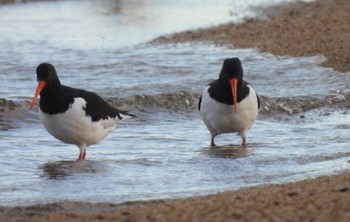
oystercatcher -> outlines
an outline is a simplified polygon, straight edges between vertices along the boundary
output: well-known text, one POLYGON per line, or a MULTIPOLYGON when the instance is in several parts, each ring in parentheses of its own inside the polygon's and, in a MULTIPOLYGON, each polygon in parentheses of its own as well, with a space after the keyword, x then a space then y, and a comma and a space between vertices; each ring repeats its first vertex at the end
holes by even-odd
POLYGON ((80 152, 78 160, 85 160, 86 156, 86 147, 90 145, 98 143, 110 133, 115 128, 119 121, 130 116, 135 116, 119 110, 111 106, 95 93, 62 85, 58 77, 54 66, 48 63, 42 63, 36 69, 38 85, 30 107, 31 110, 35 104, 39 94, 40 94, 39 116, 45 128, 51 135, 65 143, 78 145, 80 152))
POLYGON ((243 80, 243 70, 239 58, 229 58, 224 60, 222 68, 218 79, 210 83, 204 90, 200 98, 198 106, 201 116, 211 135, 211 146, 216 146, 214 139, 216 136, 224 133, 231 133, 236 132, 242 137, 242 145, 246 147, 246 136, 247 132, 252 126, 258 115, 258 109, 260 106, 258 95, 249 83, 243 80))

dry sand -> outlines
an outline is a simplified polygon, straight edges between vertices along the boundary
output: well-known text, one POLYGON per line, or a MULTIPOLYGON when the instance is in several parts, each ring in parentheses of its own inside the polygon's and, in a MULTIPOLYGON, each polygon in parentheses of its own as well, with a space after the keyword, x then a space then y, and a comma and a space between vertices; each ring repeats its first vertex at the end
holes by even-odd
MULTIPOLYGON (((343 222, 350 221, 350 172, 344 172, 335 176, 328 176, 287 184, 244 189, 234 192, 227 192, 210 196, 190 198, 181 200, 140 202, 122 204, 104 203, 93 204, 89 203, 63 202, 23 207, 0 207, 0 221, 99 221, 332 221, 343 222)), ((299 3, 286 7, 275 7, 263 11, 267 19, 263 20, 250 19, 241 24, 229 24, 211 28, 186 32, 159 38, 153 41, 159 43, 189 41, 211 41, 218 44, 230 44, 235 47, 255 47, 264 52, 270 52, 277 55, 304 56, 310 56, 321 53, 328 58, 324 65, 342 72, 350 71, 350 0, 320 0, 312 3, 299 3)))

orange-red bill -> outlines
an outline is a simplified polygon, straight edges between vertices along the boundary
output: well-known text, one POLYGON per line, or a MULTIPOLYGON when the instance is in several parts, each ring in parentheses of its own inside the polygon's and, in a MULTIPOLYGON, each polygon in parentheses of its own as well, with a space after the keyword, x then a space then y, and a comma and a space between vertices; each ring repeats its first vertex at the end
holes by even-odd
POLYGON ((238 79, 234 78, 232 79, 230 79, 230 83, 233 97, 234 109, 235 113, 236 112, 237 100, 237 89, 238 79))
POLYGON ((45 81, 39 81, 38 84, 34 97, 30 106, 30 109, 32 109, 36 103, 37 100, 40 93, 43 89, 45 87, 46 83, 45 81))

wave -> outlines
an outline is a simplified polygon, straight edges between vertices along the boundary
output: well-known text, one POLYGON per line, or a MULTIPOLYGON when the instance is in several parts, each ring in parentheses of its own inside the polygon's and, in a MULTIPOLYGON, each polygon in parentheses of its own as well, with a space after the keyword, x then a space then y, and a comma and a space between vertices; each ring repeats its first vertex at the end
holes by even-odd
POLYGON ((290 97, 270 97, 260 96, 261 107, 258 113, 263 114, 269 115, 274 114, 287 114, 289 115, 301 113, 315 109, 328 107, 334 109, 345 108, 349 106, 348 102, 350 98, 350 94, 346 94, 342 95, 340 93, 336 95, 329 95, 321 98, 317 97, 306 96, 290 97))
MULTIPOLYGON (((198 112, 198 101, 201 94, 188 91, 178 91, 178 92, 150 95, 134 95, 122 98, 114 97, 106 98, 106 101, 113 106, 121 110, 141 112, 156 111, 162 112, 167 110, 177 112, 198 112)), ((336 109, 343 108, 349 108, 350 93, 348 94, 344 94, 330 95, 322 97, 303 96, 293 97, 269 97, 263 95, 259 96, 261 107, 260 105, 259 115, 270 117, 281 114, 288 115, 298 114, 315 109, 326 108, 336 109)), ((32 113, 28 111, 30 100, 23 99, 19 101, 4 99, 0 99, 0 130, 2 123, 3 125, 6 119, 20 119, 33 118, 33 112, 37 111, 37 106, 32 113)))
MULTIPOLYGON (((278 97, 258 96, 261 104, 259 112, 261 115, 282 114, 292 115, 305 112, 311 110, 326 107, 335 108, 333 109, 347 107, 350 99, 350 94, 339 94, 335 95, 331 95, 320 97, 307 96, 287 97, 278 97)), ((145 111, 149 109, 159 109, 159 108, 173 111, 198 112, 198 103, 200 94, 187 91, 181 91, 172 93, 153 95, 136 95, 125 98, 109 98, 107 101, 114 106, 128 109, 135 108, 141 111, 145 111)))
POLYGON ((4 98, 0 98, 0 130, 7 130, 11 129, 16 128, 18 127, 16 123, 13 123, 19 120, 25 120, 32 121, 33 119, 33 112, 29 113, 28 110, 30 102, 26 100, 22 100, 18 101, 5 99, 4 98))
POLYGON ((140 111, 146 111, 150 109, 164 109, 174 111, 191 111, 196 110, 198 103, 200 95, 198 94, 187 91, 179 91, 179 92, 159 94, 155 95, 134 95, 129 97, 123 98, 117 98, 117 97, 106 99, 110 104, 121 109, 125 109, 130 110, 132 107, 140 111))

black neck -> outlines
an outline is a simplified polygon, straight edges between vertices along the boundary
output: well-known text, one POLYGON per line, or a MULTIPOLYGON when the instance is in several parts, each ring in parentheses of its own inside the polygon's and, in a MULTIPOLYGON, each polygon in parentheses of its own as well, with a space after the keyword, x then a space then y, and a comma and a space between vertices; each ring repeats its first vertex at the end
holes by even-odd
MULTIPOLYGON (((208 90, 210 97, 219 102, 229 105, 233 105, 233 95, 232 90, 230 84, 227 80, 218 79, 210 84, 209 90, 208 90)), ((237 101, 238 103, 244 99, 249 93, 249 89, 246 82, 242 80, 240 80, 237 85, 237 101)))

